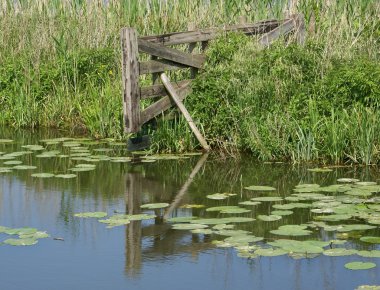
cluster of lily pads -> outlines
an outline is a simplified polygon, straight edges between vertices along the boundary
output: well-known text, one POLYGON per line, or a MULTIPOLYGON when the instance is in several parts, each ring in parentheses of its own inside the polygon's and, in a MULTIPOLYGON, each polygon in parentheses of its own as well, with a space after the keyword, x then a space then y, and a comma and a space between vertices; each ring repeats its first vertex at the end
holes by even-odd
MULTIPOLYGON (((132 221, 138 221, 154 219, 157 215, 143 213, 141 214, 135 214, 131 215, 123 214, 115 214, 110 216, 106 219, 102 219, 109 215, 105 212, 83 212, 74 214, 75 217, 82 218, 97 218, 100 223, 107 224, 107 228, 111 228, 128 224, 132 221)), ((161 209, 169 206, 169 203, 150 203, 148 204, 141 205, 141 209, 147 209, 152 210, 157 209, 161 209)))
MULTIPOLYGON (((148 152, 126 152, 121 156, 108 156, 115 155, 117 148, 118 151, 126 149, 126 144, 122 142, 117 142, 112 139, 94 140, 83 138, 79 139, 69 138, 54 138, 50 139, 39 140, 43 145, 38 144, 26 145, 22 145, 23 151, 11 152, 0 152, 0 161, 3 161, 3 166, 0 167, 0 173, 9 173, 15 170, 34 170, 38 168, 33 165, 27 165, 16 158, 26 155, 35 154, 35 158, 67 158, 82 162, 74 167, 68 168, 68 172, 61 172, 57 174, 40 172, 32 174, 32 177, 39 178, 49 178, 53 177, 66 179, 78 177, 75 173, 96 170, 96 162, 108 161, 116 163, 126 163, 137 160, 142 163, 151 163, 160 160, 175 160, 185 158, 191 158, 189 156, 201 154, 199 153, 191 153, 180 155, 171 155, 167 154, 159 155, 153 155, 148 152), (61 150, 57 150, 56 146, 61 146, 65 152, 61 152, 61 150), (107 147, 98 148, 102 145, 107 145, 107 147), (89 146, 97 146, 95 148, 89 146)), ((0 144, 13 144, 15 140, 5 139, 0 139, 0 144)))
MULTIPOLYGON (((312 258, 322 254, 326 256, 342 256, 355 255, 367 258, 380 258, 380 250, 357 250, 349 247, 348 238, 358 239, 364 243, 375 245, 380 243, 380 236, 365 235, 365 231, 377 229, 380 224, 380 198, 376 194, 380 192, 380 186, 375 182, 361 182, 356 179, 342 178, 337 180, 338 184, 327 186, 321 186, 317 184, 300 184, 295 187, 292 194, 284 198, 281 196, 265 195, 265 192, 276 191, 274 187, 256 185, 245 187, 246 190, 254 191, 258 194, 249 200, 239 202, 239 205, 227 205, 207 208, 206 212, 218 212, 222 214, 238 214, 251 213, 250 217, 220 217, 216 218, 176 217, 167 220, 173 223, 173 229, 182 230, 190 230, 194 233, 212 235, 216 238, 213 242, 217 247, 232 247, 237 250, 239 256, 247 258, 255 258, 261 256, 271 256, 288 255, 294 258, 312 258), (257 237, 248 231, 235 229, 236 223, 253 222, 257 219, 266 222, 282 221, 283 217, 294 213, 294 209, 309 209, 313 216, 313 220, 301 225, 281 225, 276 229, 270 230, 267 237, 257 237), (326 241, 310 240, 301 241, 294 238, 308 236, 320 230, 335 233, 335 239, 326 241), (264 202, 271 205, 270 214, 253 216, 252 206, 256 206, 264 202), (337 222, 344 222, 338 225, 337 222)), ((358 261, 345 264, 346 268, 354 270, 361 269, 369 269, 375 267, 375 263, 358 261)), ((227 193, 218 193, 206 196, 210 199, 223 200, 235 196, 235 194, 227 193)), ((323 170, 312 170, 316 172, 326 172, 323 170)))
POLYGON ((12 236, 18 236, 17 238, 13 237, 3 240, 2 243, 3 244, 15 246, 28 246, 37 244, 39 239, 46 238, 50 237, 51 236, 44 231, 40 231, 35 228, 26 227, 20 228, 12 228, 1 226, 0 227, 0 234, 4 234, 12 236))

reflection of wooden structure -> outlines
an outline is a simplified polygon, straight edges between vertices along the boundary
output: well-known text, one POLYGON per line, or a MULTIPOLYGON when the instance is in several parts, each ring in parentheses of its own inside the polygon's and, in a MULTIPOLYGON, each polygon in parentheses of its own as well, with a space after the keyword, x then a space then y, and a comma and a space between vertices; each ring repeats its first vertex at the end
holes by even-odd
MULTIPOLYGON (((161 210, 154 212, 157 216, 153 224, 143 226, 142 221, 134 221, 127 225, 126 232, 126 261, 125 270, 127 274, 134 276, 139 274, 142 264, 142 255, 152 256, 157 257, 182 252, 192 253, 192 255, 196 255, 199 251, 207 249, 212 247, 211 243, 199 242, 194 234, 191 244, 183 244, 182 240, 184 236, 192 234, 187 231, 180 231, 172 230, 170 224, 164 223, 164 217, 169 217, 171 214, 180 204, 195 176, 204 165, 208 155, 201 156, 191 173, 188 179, 176 195, 170 205, 165 211, 163 216, 161 216, 161 210), (152 238, 152 246, 144 250, 142 248, 142 238, 152 238)), ((156 191, 159 185, 151 181, 147 181, 141 173, 128 173, 126 176, 126 212, 129 214, 137 214, 141 213, 140 207, 142 203, 142 198, 143 192, 156 191)), ((160 195, 160 190, 156 192, 160 195)))
POLYGON ((122 57, 123 87, 123 103, 125 131, 129 133, 137 132, 143 124, 173 106, 173 101, 167 94, 167 89, 162 84, 157 84, 158 74, 170 71, 190 69, 190 79, 182 80, 172 84, 181 102, 188 95, 191 89, 191 82, 195 75, 196 71, 202 67, 205 61, 204 51, 209 41, 218 37, 222 33, 234 31, 243 33, 249 36, 261 35, 259 41, 263 46, 267 46, 276 39, 290 33, 295 33, 297 42, 304 43, 304 19, 302 15, 297 14, 283 20, 268 20, 255 23, 246 23, 244 18, 240 19, 240 24, 218 28, 211 28, 181 32, 177 32, 160 35, 141 37, 139 38, 134 28, 122 28, 121 33, 122 57), (152 74, 153 85, 140 88, 139 75, 152 74), (140 111, 140 101, 144 99, 156 98, 163 97, 142 111, 140 111), (139 61, 139 52, 150 55, 150 61, 139 61), (179 44, 188 46, 186 52, 172 47, 179 44), (198 42, 200 46, 200 53, 192 53, 198 42))

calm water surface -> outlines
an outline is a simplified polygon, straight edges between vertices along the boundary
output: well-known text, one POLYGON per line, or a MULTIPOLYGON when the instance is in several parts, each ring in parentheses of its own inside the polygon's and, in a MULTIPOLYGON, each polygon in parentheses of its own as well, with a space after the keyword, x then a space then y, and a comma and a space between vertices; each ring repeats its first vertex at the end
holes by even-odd
MULTIPOLYGON (((10 227, 34 227, 49 233, 51 238, 39 240, 38 245, 18 247, 3 244, 0 248, 0 289, 8 290, 127 289, 337 289, 354 289, 362 284, 380 285, 380 259, 370 259, 357 256, 339 257, 329 257, 321 255, 312 259, 294 259, 287 256, 248 259, 238 257, 236 250, 232 248, 217 248, 211 242, 216 239, 223 240, 222 236, 210 236, 172 229, 163 217, 192 216, 206 217, 229 216, 212 212, 206 212, 205 208, 187 209, 181 206, 188 204, 201 204, 207 207, 222 205, 233 205, 259 195, 255 192, 244 190, 245 185, 271 185, 277 189, 272 195, 284 197, 292 194, 292 189, 299 183, 335 184, 339 177, 349 177, 367 181, 377 181, 380 177, 378 168, 362 167, 335 168, 331 173, 314 173, 307 171, 307 167, 284 164, 263 164, 247 157, 238 161, 231 159, 220 160, 212 156, 192 156, 188 159, 170 160, 159 160, 153 163, 141 163, 138 158, 129 163, 97 162, 95 171, 77 172, 78 178, 64 180, 58 178, 42 179, 30 177, 33 172, 65 173, 76 164, 85 162, 68 158, 36 158, 37 152, 15 158, 26 164, 38 166, 33 170, 15 170, 10 173, 0 173, 0 225, 10 227), (74 217, 74 212, 105 211, 111 215, 115 213, 141 213, 140 204, 166 202, 171 205, 164 210, 142 211, 158 215, 155 219, 135 222, 110 229, 95 219, 85 219, 74 217), (377 268, 363 271, 353 271, 345 269, 344 264, 351 261, 371 261, 377 263, 377 268), (206 195, 218 192, 230 192, 238 195, 222 201, 206 199, 206 195)), ((296 209, 293 214, 275 222, 264 222, 259 220, 246 224, 237 224, 236 228, 248 230, 255 235, 271 240, 274 236, 268 232, 281 225, 307 223, 313 216, 308 209, 296 209)), ((0 139, 8 138, 16 141, 10 144, 0 144, 0 152, 8 153, 25 150, 21 145, 36 144, 43 138, 63 137, 59 132, 30 133, 22 131, 14 132, 0 127, 0 139)), ((105 144, 83 145, 91 148, 113 148, 111 152, 93 152, 113 156, 125 156, 124 147, 105 144)), ((237 216, 256 217, 260 214, 268 214, 273 203, 264 202, 248 213, 237 216)), ((315 230, 310 238, 326 240, 335 238, 334 233, 315 230)), ((351 240, 348 246, 357 249, 380 249, 379 245, 370 245, 351 240)), ((49 145, 48 150, 59 150, 68 155, 71 149, 59 145, 49 145)), ((0 242, 9 237, 4 234, 0 234, 0 242)), ((0 160, 0 167, 4 167, 6 160, 0 160)), ((379 235, 378 229, 369 233, 379 235)))

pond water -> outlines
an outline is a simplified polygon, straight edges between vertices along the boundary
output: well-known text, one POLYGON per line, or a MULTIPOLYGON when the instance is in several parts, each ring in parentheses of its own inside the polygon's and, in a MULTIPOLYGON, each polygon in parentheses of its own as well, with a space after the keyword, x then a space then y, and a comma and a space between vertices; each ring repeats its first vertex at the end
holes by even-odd
POLYGON ((0 246, 0 289, 12 290, 63 289, 197 289, 355 289, 360 285, 380 285, 380 243, 379 238, 380 197, 377 185, 380 175, 377 167, 335 167, 321 172, 307 170, 316 166, 301 166, 282 163, 262 163, 245 156, 239 160, 203 155, 193 155, 174 158, 128 154, 124 145, 107 140, 95 142, 83 139, 67 140, 51 140, 63 136, 63 132, 44 132, 12 131, 0 127, 0 139, 10 139, 15 141, 0 140, 0 237, 0 242, 23 238, 30 246, 15 246, 5 243, 0 246), (353 261, 373 263, 377 266, 366 270, 350 270, 344 266, 353 261), (105 212, 109 216, 102 218, 82 218, 74 215, 87 212, 105 212), (353 178, 376 183, 364 184, 338 182, 338 178, 353 178), (170 218, 192 216, 199 220, 180 223, 170 218), (143 204, 167 203, 156 209, 140 208, 143 204), (54 176, 46 178, 35 173, 49 173, 54 176), (324 244, 312 244, 311 240, 327 242, 324 244), (199 229, 194 231, 180 228, 184 226, 199 229), (252 185, 269 187, 246 189, 252 185), (98 222, 111 217, 110 223, 98 222), (220 209, 209 209, 218 206, 230 206, 220 209), (230 217, 245 217, 239 221, 230 217), (134 215, 135 219, 128 217, 123 214, 134 215), (116 223, 116 214, 121 220, 116 223), (288 240, 302 241, 299 244, 288 240), (274 251, 261 250, 269 248, 274 251))

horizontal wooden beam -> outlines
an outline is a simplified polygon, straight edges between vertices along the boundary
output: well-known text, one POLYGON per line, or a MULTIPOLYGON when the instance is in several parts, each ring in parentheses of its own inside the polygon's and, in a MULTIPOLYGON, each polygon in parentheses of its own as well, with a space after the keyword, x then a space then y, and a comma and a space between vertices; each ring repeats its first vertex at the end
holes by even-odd
POLYGON ((144 40, 153 43, 160 43, 164 45, 170 45, 183 44, 195 42, 209 41, 219 36, 221 32, 231 32, 235 31, 241 32, 245 34, 252 35, 263 34, 268 32, 272 30, 282 24, 285 20, 269 20, 251 24, 242 24, 229 26, 221 28, 211 28, 200 30, 193 31, 177 32, 159 35, 142 37, 141 36, 140 40, 144 40))
POLYGON ((157 59, 159 60, 153 60, 142 62, 140 62, 140 75, 145 74, 162 72, 167 71, 177 70, 181 69, 188 68, 188 66, 167 60, 161 59, 157 59))
POLYGON ((147 41, 140 38, 138 41, 138 47, 140 52, 144 52, 149 54, 155 56, 168 60, 184 65, 197 68, 201 68, 206 58, 204 55, 193 55, 189 53, 183 52, 179 50, 163 46, 163 45, 147 41))
POLYGON ((294 19, 290 19, 288 20, 287 20, 282 24, 276 28, 265 34, 259 39, 259 43, 263 46, 268 46, 275 40, 282 36, 284 36, 291 32, 291 31, 295 30, 295 23, 294 19))
MULTIPOLYGON (((155 98, 153 97, 165 96, 167 95, 167 91, 164 85, 162 85, 158 84, 158 85, 149 86, 140 88, 140 98, 142 99, 155 98)), ((188 86, 191 82, 191 80, 185 80, 180 82, 172 83, 172 84, 176 90, 180 89, 181 87, 188 86)))
MULTIPOLYGON (((164 111, 175 105, 174 101, 168 96, 164 97, 158 101, 151 105, 143 111, 141 113, 140 120, 142 125, 160 114, 164 111)), ((181 101, 185 99, 187 95, 191 92, 191 83, 179 87, 177 91, 178 95, 178 96, 181 101)))

